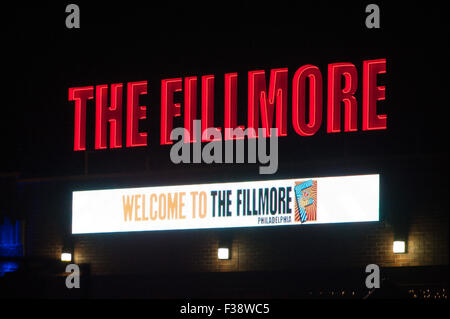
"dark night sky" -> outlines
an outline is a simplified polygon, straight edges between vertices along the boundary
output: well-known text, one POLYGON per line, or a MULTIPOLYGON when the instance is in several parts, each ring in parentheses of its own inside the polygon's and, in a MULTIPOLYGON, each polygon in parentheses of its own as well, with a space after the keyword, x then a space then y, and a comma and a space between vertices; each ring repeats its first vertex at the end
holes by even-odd
MULTIPOLYGON (((149 171, 193 170, 214 167, 205 165, 177 167, 169 161, 169 147, 159 145, 160 131, 160 81, 165 78, 216 74, 215 125, 223 126, 223 73, 239 72, 238 123, 246 123, 246 72, 252 70, 288 67, 290 83, 295 71, 305 63, 319 66, 325 81, 327 63, 350 62, 358 67, 358 106, 361 111, 362 61, 368 59, 387 58, 387 74, 379 78, 380 84, 386 85, 386 101, 379 103, 379 110, 388 115, 388 131, 326 134, 326 109, 321 129, 312 137, 300 137, 292 130, 290 98, 288 104, 288 137, 280 139, 280 175, 289 175, 292 167, 301 175, 350 174, 362 171, 373 172, 396 169, 401 161, 416 160, 418 165, 431 166, 437 171, 448 164, 448 4, 444 2, 424 7, 406 4, 396 7, 389 3, 377 2, 381 9, 381 30, 365 29, 365 3, 330 2, 316 1, 307 5, 300 2, 285 4, 277 2, 268 5, 246 2, 235 4, 223 2, 214 6, 169 4, 153 6, 128 1, 115 4, 95 1, 95 5, 91 2, 78 2, 81 10, 81 30, 65 29, 65 7, 68 3, 21 4, 4 11, 6 27, 2 29, 3 51, 7 53, 3 60, 3 116, 2 126, 5 154, 2 158, 2 172, 19 172, 22 177, 39 177, 83 174, 83 152, 73 152, 73 103, 67 100, 68 87, 148 80, 150 93, 140 101, 148 107, 148 120, 142 126, 149 134, 148 148, 97 151, 89 154, 90 173, 130 172, 144 170, 147 157, 149 171)), ((88 108, 87 148, 93 150, 93 103, 88 108)), ((257 167, 249 165, 249 175, 257 175, 257 167)), ((233 166, 222 166, 233 176, 233 166)), ((361 128, 360 112, 357 126, 361 128)), ((174 127, 182 123, 175 120, 174 127)))

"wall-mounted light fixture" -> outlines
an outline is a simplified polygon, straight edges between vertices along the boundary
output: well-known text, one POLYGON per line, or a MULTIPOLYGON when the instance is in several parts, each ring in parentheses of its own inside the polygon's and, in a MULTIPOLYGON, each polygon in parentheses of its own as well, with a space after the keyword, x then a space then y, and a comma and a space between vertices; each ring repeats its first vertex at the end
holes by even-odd
POLYGON ((232 240, 232 236, 231 233, 227 232, 222 232, 224 233, 219 233, 218 248, 217 255, 219 260, 227 260, 231 259, 232 240))
POLYGON ((64 262, 71 262, 72 260, 72 254, 69 252, 63 252, 61 255, 61 261, 64 262))
POLYGON ((64 262, 72 262, 73 260, 73 246, 72 242, 70 238, 65 238, 65 241, 64 239, 61 255, 61 261, 64 262))
POLYGON ((218 259, 230 259, 229 248, 225 247, 219 247, 218 250, 218 259))
POLYGON ((406 242, 403 240, 395 240, 393 243, 393 252, 397 254, 402 253, 406 253, 406 242))
POLYGON ((403 223, 398 223, 394 229, 393 244, 392 248, 394 254, 404 254, 408 252, 408 225, 409 224, 404 221, 401 222, 403 223))

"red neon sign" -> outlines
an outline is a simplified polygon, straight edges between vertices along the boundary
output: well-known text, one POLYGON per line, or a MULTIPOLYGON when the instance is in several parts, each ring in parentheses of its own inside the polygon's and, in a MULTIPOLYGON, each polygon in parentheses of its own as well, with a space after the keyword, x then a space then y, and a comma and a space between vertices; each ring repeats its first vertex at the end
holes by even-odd
POLYGON ((106 105, 108 89, 108 85, 96 85, 96 113, 95 136, 95 149, 107 149, 107 122, 110 122, 110 148, 122 148, 122 104, 123 84, 111 84, 111 106, 109 107, 106 105))
MULTIPOLYGON (((323 100, 323 76, 319 68, 313 65, 304 65, 295 72, 292 81, 292 92, 288 92, 288 68, 272 69, 268 78, 265 70, 248 71, 248 80, 247 127, 257 131, 260 122, 266 136, 270 136, 270 128, 276 127, 278 136, 287 136, 288 110, 288 94, 292 94, 292 124, 296 133, 301 136, 313 136, 322 126, 324 109, 323 100)), ((357 122, 358 116, 362 116, 362 130, 387 130, 387 115, 377 113, 377 102, 385 99, 385 87, 377 84, 377 75, 386 73, 386 59, 363 60, 362 113, 358 113, 358 102, 355 96, 358 89, 357 67, 351 63, 333 63, 328 65, 327 80, 326 133, 341 133, 341 108, 344 108, 344 132, 358 132, 357 122)), ((185 138, 186 143, 195 143, 193 122, 196 118, 198 99, 201 105, 202 132, 208 128, 221 131, 222 127, 214 127, 214 75, 202 75, 199 82, 197 76, 182 78, 162 79, 161 84, 161 112, 160 145, 173 144, 170 138, 174 117, 182 117, 182 104, 174 102, 174 93, 179 92, 184 93, 183 111, 184 125, 190 136, 185 138), (201 86, 201 99, 197 97, 198 81, 201 86)), ((107 149, 107 123, 110 123, 109 148, 122 148, 122 104, 124 83, 95 85, 95 149, 107 149), (106 105, 109 92, 111 105, 106 105)), ((147 105, 140 105, 139 97, 148 94, 148 81, 127 83, 126 100, 126 147, 134 147, 147 146, 147 132, 139 131, 139 121, 146 118, 147 105)), ((69 101, 75 101, 74 134, 74 151, 86 150, 86 109, 88 100, 94 99, 94 86, 69 88, 69 101)), ((229 133, 227 129, 246 128, 237 124, 238 100, 238 73, 228 73, 224 75, 225 81, 224 104, 225 108, 224 121, 225 140, 240 138, 229 133)), ((206 142, 212 140, 204 135, 201 141, 206 142)), ((249 138, 257 138, 257 133, 252 135, 249 129, 249 138)))
POLYGON ((322 76, 319 69, 312 65, 305 65, 297 70, 294 76, 293 83, 293 99, 292 97, 293 111, 293 127, 298 134, 304 136, 310 136, 315 134, 321 126, 322 118, 322 76), (309 120, 307 124, 304 114, 305 116, 306 112, 305 85, 307 80, 309 80, 310 87, 309 98, 309 120))
POLYGON ((86 145, 85 143, 86 139, 86 103, 88 99, 93 99, 93 93, 94 91, 93 86, 86 86, 88 87, 69 88, 69 101, 75 101, 74 131, 74 151, 86 150, 86 145))

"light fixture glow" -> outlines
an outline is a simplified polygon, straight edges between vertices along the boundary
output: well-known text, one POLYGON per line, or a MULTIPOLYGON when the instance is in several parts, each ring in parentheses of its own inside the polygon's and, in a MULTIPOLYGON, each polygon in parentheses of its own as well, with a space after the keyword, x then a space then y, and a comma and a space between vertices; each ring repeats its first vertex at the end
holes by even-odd
POLYGON ((393 252, 396 253, 405 253, 405 241, 394 241, 393 244, 393 252))
POLYGON ((227 248, 219 248, 218 251, 218 259, 229 259, 229 249, 227 248))
POLYGON ((61 261, 66 262, 71 262, 72 258, 72 257, 71 253, 62 253, 61 256, 61 261))

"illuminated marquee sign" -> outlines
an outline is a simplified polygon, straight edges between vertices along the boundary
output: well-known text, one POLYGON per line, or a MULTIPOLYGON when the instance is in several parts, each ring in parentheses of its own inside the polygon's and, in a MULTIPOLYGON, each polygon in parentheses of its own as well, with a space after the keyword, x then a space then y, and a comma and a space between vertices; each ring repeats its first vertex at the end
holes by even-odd
MULTIPOLYGON (((386 59, 363 60, 362 71, 362 81, 358 81, 356 66, 350 62, 328 64, 326 89, 320 69, 313 65, 305 65, 296 70, 292 80, 292 92, 288 92, 288 68, 271 69, 268 81, 265 70, 249 71, 247 75, 248 88, 247 119, 247 128, 254 129, 248 138, 256 138, 260 122, 266 136, 270 136, 270 128, 276 127, 278 136, 287 136, 288 114, 288 95, 292 93, 291 106, 292 127, 299 136, 313 136, 322 125, 324 109, 323 96, 326 90, 326 126, 327 133, 350 132, 358 131, 357 122, 358 116, 362 116, 362 130, 383 130, 387 128, 387 115, 377 112, 377 101, 385 100, 385 87, 377 85, 377 76, 386 72, 386 59), (362 89, 362 112, 358 110, 358 102, 355 96, 357 89, 362 89), (344 127, 341 128, 341 107, 345 110, 344 127)), ((122 126, 126 124, 126 147, 134 147, 147 146, 147 132, 139 131, 139 121, 146 119, 147 105, 139 105, 139 97, 148 94, 152 90, 147 81, 107 84, 92 86, 74 87, 69 89, 69 101, 74 101, 75 108, 74 125, 74 151, 86 150, 86 109, 88 100, 95 100, 95 149, 107 149, 107 125, 110 124, 109 148, 122 148, 124 143, 122 139, 122 126), (123 117, 123 103, 125 86, 126 88, 126 123, 123 117), (108 106, 108 93, 111 101, 108 106)), ((175 103, 173 95, 177 92, 184 93, 183 111, 184 127, 191 135, 184 140, 188 143, 194 142, 193 123, 196 118, 198 104, 201 105, 202 132, 208 128, 221 130, 221 127, 214 128, 214 89, 215 75, 202 75, 199 81, 197 76, 162 79, 161 84, 161 113, 160 144, 165 145, 174 143, 170 138, 174 117, 182 117, 181 103, 175 103), (201 99, 197 97, 197 86, 201 86, 201 99)), ((236 139, 226 130, 246 127, 237 123, 238 73, 225 73, 224 78, 224 140, 236 139)), ((210 142, 210 137, 204 136, 201 141, 210 142)))
POLYGON ((379 175, 358 175, 356 176, 309 178, 302 178, 231 183, 171 186, 80 191, 73 191, 72 234, 116 232, 219 228, 293 225, 299 227, 311 224, 379 221, 379 175))

